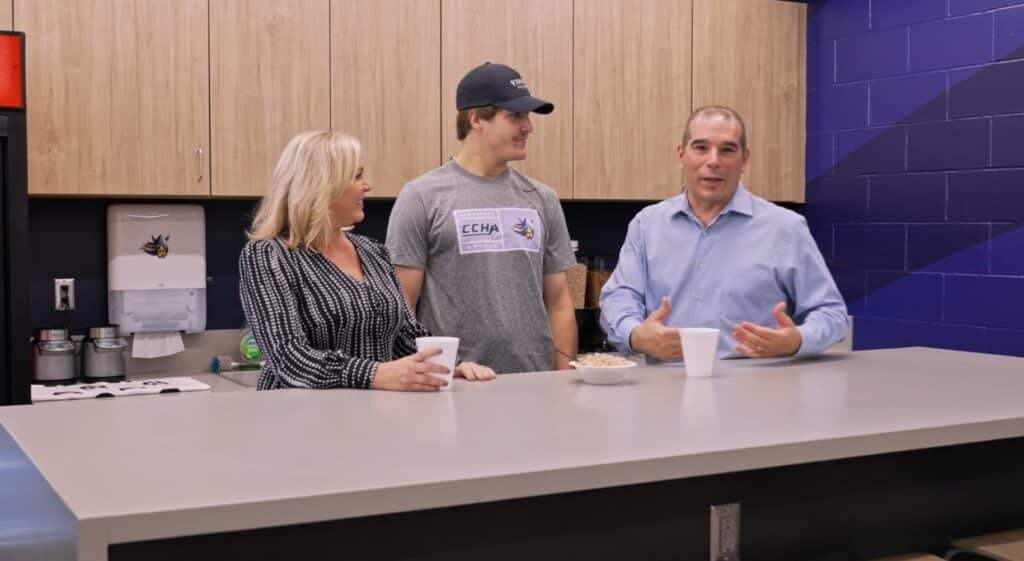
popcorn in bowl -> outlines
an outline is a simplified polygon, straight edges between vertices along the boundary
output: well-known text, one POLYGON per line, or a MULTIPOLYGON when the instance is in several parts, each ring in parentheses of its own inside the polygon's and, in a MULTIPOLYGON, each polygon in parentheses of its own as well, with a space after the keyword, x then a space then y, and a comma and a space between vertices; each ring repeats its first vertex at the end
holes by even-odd
POLYGON ((579 365, 591 367, 611 367, 634 366, 635 363, 619 355, 606 353, 589 353, 580 356, 576 361, 579 365))
POLYGON ((572 361, 568 364, 578 371, 583 381, 592 384, 616 384, 624 381, 628 370, 638 365, 636 363, 619 355, 607 353, 590 353, 588 354, 580 355, 576 361, 572 361))

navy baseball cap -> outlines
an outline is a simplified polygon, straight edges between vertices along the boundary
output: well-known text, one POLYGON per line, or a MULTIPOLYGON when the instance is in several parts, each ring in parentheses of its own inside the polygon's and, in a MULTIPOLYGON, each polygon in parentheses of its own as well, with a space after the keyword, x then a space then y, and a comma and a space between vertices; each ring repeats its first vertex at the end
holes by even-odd
POLYGON ((459 82, 456 93, 456 106, 459 111, 478 107, 493 106, 513 112, 535 112, 543 114, 551 113, 554 109, 554 105, 544 100, 531 96, 520 73, 505 65, 486 62, 467 73, 459 82))

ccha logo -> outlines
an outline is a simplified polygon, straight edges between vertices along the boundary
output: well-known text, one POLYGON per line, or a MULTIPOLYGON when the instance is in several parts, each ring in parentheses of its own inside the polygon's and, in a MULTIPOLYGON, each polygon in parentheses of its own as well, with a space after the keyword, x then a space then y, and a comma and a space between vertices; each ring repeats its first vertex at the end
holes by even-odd
POLYGON ((140 247, 141 250, 148 254, 163 259, 169 254, 169 235, 157 235, 155 236, 151 236, 151 240, 140 247))

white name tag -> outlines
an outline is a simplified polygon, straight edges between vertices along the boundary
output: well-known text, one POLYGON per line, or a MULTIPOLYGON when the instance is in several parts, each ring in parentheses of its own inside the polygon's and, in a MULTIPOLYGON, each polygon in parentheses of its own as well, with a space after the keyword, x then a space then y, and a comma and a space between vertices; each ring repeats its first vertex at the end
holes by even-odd
POLYGON ((524 251, 540 252, 543 236, 541 221, 536 209, 508 208, 496 208, 492 209, 470 209, 454 210, 453 213, 460 254, 491 252, 524 251))

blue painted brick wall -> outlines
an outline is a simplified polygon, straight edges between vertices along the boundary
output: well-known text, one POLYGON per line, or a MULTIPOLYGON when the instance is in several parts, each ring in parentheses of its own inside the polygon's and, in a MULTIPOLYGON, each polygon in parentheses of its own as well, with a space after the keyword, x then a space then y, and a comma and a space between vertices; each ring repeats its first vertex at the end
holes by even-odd
POLYGON ((808 72, 807 219, 856 320, 854 347, 859 349, 922 345, 1024 356, 1024 0, 821 0, 810 4, 808 30, 808 72))
MULTIPOLYGON (((993 13, 987 13, 933 21, 909 26, 909 70, 913 72, 983 64, 991 60, 993 13)), ((908 5, 913 6, 912 0, 908 5)))
POLYGON ((946 18, 948 0, 901 0, 890 1, 873 2, 871 6, 871 28, 876 29, 883 29, 932 20, 946 18))

